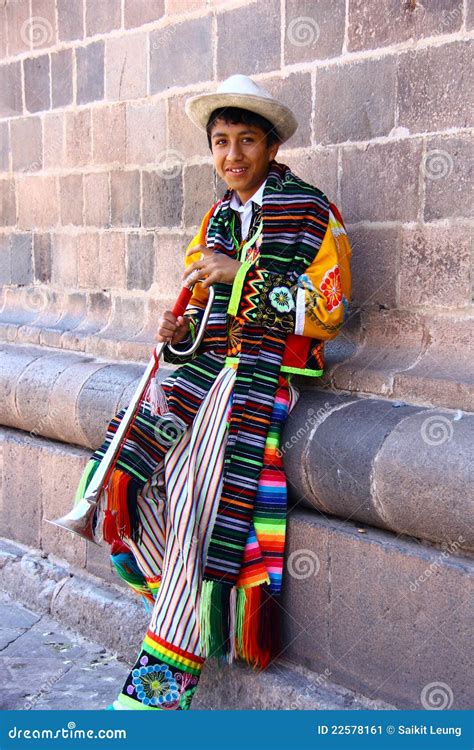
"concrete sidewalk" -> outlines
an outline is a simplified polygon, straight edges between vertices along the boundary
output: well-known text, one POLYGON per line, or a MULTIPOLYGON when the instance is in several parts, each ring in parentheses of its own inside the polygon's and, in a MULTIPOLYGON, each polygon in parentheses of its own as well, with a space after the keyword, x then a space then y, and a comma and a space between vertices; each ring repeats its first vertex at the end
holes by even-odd
POLYGON ((0 592, 0 671, 8 688, 0 693, 0 710, 75 709, 85 710, 104 709, 115 698, 130 668, 126 663, 117 659, 116 655, 97 644, 60 625, 49 616, 35 613, 10 598, 7 594, 0 592))

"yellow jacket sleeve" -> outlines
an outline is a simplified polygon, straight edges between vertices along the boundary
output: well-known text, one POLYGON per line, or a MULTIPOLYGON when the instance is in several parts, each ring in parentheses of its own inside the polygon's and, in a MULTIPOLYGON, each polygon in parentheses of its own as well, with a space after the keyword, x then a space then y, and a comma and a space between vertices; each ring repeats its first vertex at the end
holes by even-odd
POLYGON ((345 228, 330 209, 328 228, 321 246, 315 258, 298 280, 296 296, 295 333, 323 340, 329 340, 335 337, 347 317, 351 288, 351 274, 350 269, 351 249, 345 228))

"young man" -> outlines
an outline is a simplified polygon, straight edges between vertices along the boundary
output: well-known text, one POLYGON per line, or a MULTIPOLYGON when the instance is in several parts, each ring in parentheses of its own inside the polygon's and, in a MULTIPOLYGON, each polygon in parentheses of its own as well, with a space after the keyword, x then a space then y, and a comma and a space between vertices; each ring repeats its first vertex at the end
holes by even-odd
POLYGON ((186 104, 186 111, 195 124, 206 131, 216 171, 228 187, 223 198, 208 210, 186 253, 183 283, 194 280, 193 296, 183 317, 176 319, 170 310, 162 315, 156 340, 171 342, 175 351, 186 350, 195 338, 212 284, 215 296, 203 340, 194 353, 184 356, 168 351, 164 360, 181 365, 162 383, 171 415, 182 428, 172 445, 161 445, 161 458, 136 500, 128 505, 136 532, 120 536, 111 553, 120 574, 153 603, 152 617, 137 660, 112 708, 119 709, 188 709, 206 658, 214 655, 231 663, 235 657, 264 669, 280 653, 279 628, 287 503, 286 484, 279 448, 282 428, 299 395, 291 380, 294 374, 319 377, 323 372, 323 342, 335 336, 345 320, 350 289, 350 248, 341 218, 323 192, 299 179, 286 165, 274 161, 280 145, 293 135, 298 125, 291 111, 246 76, 234 75, 221 84, 216 93, 192 97, 186 104))

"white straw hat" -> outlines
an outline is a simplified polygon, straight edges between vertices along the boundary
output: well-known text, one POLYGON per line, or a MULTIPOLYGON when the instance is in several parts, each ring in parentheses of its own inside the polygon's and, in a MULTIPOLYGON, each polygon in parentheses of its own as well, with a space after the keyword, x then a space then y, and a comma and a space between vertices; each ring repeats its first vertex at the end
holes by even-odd
POLYGON ((196 95, 186 100, 185 107, 186 113, 196 126, 205 131, 210 114, 216 109, 223 107, 237 107, 249 110, 266 118, 274 127, 277 134, 283 143, 295 133, 298 123, 291 110, 285 105, 275 99, 262 87, 246 75, 236 74, 228 78, 219 85, 215 93, 196 95))

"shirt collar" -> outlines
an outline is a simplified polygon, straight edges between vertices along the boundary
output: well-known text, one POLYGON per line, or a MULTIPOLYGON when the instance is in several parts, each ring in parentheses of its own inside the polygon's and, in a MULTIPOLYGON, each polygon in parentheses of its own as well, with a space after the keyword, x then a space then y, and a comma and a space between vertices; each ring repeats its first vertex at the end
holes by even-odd
POLYGON ((235 209, 233 210, 243 211, 250 206, 252 202, 257 204, 261 206, 263 201, 263 194, 266 183, 266 178, 265 180, 254 194, 243 204, 242 204, 238 195, 234 189, 232 192, 232 196, 230 202, 230 208, 235 209))

